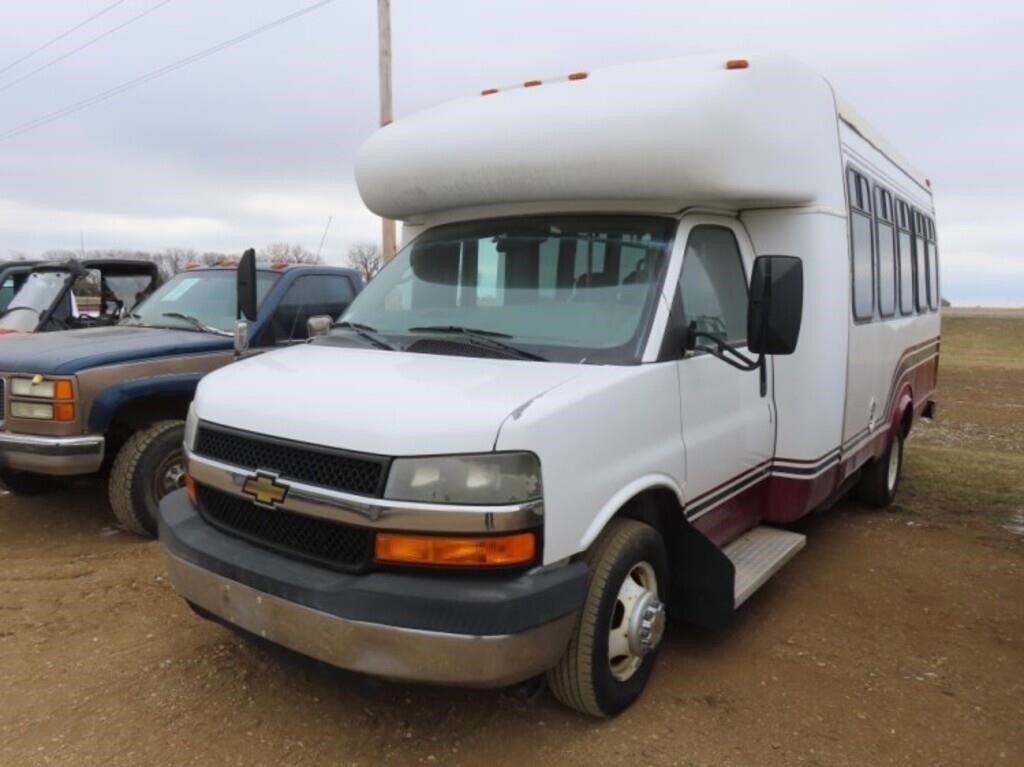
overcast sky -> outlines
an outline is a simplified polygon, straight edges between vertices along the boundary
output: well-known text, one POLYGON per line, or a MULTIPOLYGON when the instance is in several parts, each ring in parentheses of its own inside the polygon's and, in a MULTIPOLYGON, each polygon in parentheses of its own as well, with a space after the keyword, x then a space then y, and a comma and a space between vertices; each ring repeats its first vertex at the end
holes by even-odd
MULTIPOLYGON (((113 3, 109 0, 0 0, 0 256, 78 247, 81 231, 87 248, 161 249, 173 246, 228 252, 285 240, 316 250, 328 216, 334 216, 323 254, 339 263, 351 242, 379 238, 379 223, 361 204, 351 172, 354 155, 377 121, 376 0, 340 0, 217 54, 59 120, 4 139, 10 130, 309 5, 314 0, 126 0, 55 44, 10 68, 12 62, 113 3), (150 13, 34 75, 32 71, 151 9, 150 13)), ((876 129, 932 179, 946 295, 956 304, 1024 305, 1024 153, 1019 132, 1024 120, 1024 66, 1020 51, 1024 4, 1004 0, 872 2, 734 0, 730 2, 559 0, 392 0, 395 118, 444 100, 477 92, 482 88, 627 61, 715 51, 736 55, 771 50, 789 53, 821 71, 876 129)))

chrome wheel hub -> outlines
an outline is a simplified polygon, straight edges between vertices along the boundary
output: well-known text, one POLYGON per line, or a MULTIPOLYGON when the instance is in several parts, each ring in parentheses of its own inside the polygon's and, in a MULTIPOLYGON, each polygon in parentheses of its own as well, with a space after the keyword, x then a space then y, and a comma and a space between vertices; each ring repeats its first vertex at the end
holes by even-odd
POLYGON ((633 567, 621 584, 612 613, 608 642, 608 660, 612 676, 619 681, 627 681, 636 673, 645 657, 655 650, 663 637, 665 625, 665 608, 658 595, 658 584, 654 569, 648 562, 641 562, 633 567))
POLYGON ((887 489, 891 492, 894 490, 899 473, 900 455, 900 448, 899 437, 894 437, 893 441, 890 447, 887 476, 887 489))

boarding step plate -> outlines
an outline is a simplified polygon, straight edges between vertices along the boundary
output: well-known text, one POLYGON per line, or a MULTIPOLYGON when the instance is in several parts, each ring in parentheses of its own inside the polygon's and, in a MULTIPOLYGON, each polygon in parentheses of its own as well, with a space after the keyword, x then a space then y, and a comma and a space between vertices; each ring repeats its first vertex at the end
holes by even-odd
POLYGON ((781 529, 765 526, 760 526, 751 530, 724 548, 724 552, 735 565, 735 581, 734 594, 735 606, 739 607, 745 601, 800 550, 806 544, 806 536, 781 529))

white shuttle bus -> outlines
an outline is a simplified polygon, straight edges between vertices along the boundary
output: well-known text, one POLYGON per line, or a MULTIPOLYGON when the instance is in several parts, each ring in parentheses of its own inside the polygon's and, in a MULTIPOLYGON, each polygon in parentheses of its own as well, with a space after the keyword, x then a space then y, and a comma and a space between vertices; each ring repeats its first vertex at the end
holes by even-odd
POLYGON ((939 355, 939 282, 931 184, 856 115, 822 77, 780 56, 733 60, 703 56, 621 66, 486 91, 400 120, 375 132, 361 151, 356 170, 359 191, 372 212, 404 222, 404 246, 329 333, 297 347, 253 357, 210 374, 199 386, 186 429, 188 488, 166 498, 161 508, 160 533, 174 587, 200 614, 338 666, 387 678, 494 687, 545 674, 556 698, 588 715, 613 716, 639 697, 652 671, 667 619, 725 628, 742 603, 805 544, 789 526, 852 490, 866 505, 885 506, 898 491, 904 440, 917 417, 931 415, 939 355))

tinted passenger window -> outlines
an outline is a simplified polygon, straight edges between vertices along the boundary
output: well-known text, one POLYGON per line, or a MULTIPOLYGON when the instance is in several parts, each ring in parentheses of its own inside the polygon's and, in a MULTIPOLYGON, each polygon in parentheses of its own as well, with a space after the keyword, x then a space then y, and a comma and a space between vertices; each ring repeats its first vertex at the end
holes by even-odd
POLYGON ((893 224, 892 199, 887 191, 876 188, 876 234, 878 253, 878 288, 879 314, 883 317, 890 317, 895 314, 896 304, 895 228, 893 224))
POLYGON ((920 312, 926 311, 928 306, 928 283, 927 256, 924 226, 924 218, 920 212, 914 211, 913 215, 914 223, 914 245, 916 269, 916 296, 915 303, 916 309, 920 312))
POLYGON ((297 278, 288 290, 275 312, 271 321, 271 326, 274 343, 280 343, 304 340, 308 337, 306 323, 311 316, 327 315, 336 320, 346 309, 354 297, 354 291, 348 278, 340 275, 306 275, 297 278))
POLYGON ((734 235, 729 229, 713 226, 700 226, 692 231, 688 240, 680 279, 683 311, 687 325, 694 324, 696 330, 713 335, 731 343, 745 341, 746 335, 748 294, 746 277, 738 245, 734 235))
POLYGON ((857 178, 857 195, 850 198, 850 227, 852 272, 853 314, 857 320, 870 320, 874 313, 874 256, 872 224, 870 208, 870 195, 864 193, 867 183, 863 176, 851 171, 857 178))
POLYGON ((934 310, 938 309, 940 301, 939 296, 938 267, 938 257, 935 240, 934 225, 931 219, 927 217, 926 222, 926 231, 928 244, 927 259, 927 264, 929 279, 929 305, 930 309, 934 310))
POLYGON ((899 265, 899 279, 900 309, 902 314, 907 315, 914 314, 914 257, 910 227, 911 223, 909 206, 900 200, 897 209, 898 213, 897 254, 899 265))

